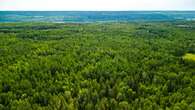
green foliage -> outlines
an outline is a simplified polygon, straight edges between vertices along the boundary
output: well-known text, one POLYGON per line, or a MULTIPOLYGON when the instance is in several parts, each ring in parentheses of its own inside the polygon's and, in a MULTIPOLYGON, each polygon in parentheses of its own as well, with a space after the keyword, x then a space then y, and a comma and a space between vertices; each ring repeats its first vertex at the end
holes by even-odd
MULTIPOLYGON (((185 59, 192 59, 193 55, 187 53, 195 53, 195 34, 193 29, 188 29, 177 26, 181 24, 184 25, 184 22, 177 22, 127 23, 91 23, 87 24, 39 23, 0 23, 0 110, 90 110, 165 110, 191 110, 195 109, 195 63, 185 59)), ((194 22, 186 22, 187 25, 194 22)))

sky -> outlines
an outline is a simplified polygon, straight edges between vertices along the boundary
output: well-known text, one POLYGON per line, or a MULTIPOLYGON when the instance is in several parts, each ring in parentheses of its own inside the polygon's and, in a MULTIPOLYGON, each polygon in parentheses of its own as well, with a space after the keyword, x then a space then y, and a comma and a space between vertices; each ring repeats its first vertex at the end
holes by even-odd
POLYGON ((0 10, 15 10, 30 11, 28 10, 35 11, 60 11, 58 10, 65 11, 122 11, 141 10, 195 10, 195 0, 0 0, 0 10))

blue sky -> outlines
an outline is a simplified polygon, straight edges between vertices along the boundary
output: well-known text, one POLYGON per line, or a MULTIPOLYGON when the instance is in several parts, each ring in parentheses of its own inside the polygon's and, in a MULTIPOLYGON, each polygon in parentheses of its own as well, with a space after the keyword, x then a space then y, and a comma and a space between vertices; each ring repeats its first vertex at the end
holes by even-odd
POLYGON ((109 11, 113 10, 117 11, 126 10, 195 10, 195 0, 0 0, 0 10, 74 10, 83 10, 100 11, 105 10, 109 11))

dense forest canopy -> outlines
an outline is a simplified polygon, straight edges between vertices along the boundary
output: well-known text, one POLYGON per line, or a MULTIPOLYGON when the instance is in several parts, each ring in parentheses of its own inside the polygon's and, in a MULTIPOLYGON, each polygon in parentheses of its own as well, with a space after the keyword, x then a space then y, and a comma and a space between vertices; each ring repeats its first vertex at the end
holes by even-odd
POLYGON ((144 22, 140 23, 136 22, 122 23, 84 23, 86 24, 73 23, 0 23, 0 110, 91 110, 180 110, 195 110, 195 61, 193 60, 195 56, 195 22, 191 21, 176 21, 174 22, 144 22))

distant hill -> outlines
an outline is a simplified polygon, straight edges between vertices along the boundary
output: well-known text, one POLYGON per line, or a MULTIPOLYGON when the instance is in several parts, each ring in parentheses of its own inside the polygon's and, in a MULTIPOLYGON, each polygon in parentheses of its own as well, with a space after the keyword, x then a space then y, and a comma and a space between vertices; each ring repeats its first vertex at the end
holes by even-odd
POLYGON ((195 11, 0 11, 0 22, 32 22, 30 21, 40 22, 85 22, 83 23, 90 22, 104 22, 121 21, 119 22, 128 21, 162 21, 181 20, 195 20, 195 11))

